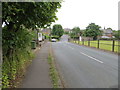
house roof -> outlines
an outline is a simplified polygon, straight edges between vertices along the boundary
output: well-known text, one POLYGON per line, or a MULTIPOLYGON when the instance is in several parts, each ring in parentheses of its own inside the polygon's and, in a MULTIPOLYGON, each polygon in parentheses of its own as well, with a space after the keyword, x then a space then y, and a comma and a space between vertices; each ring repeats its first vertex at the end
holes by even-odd
POLYGON ((105 33, 112 34, 114 32, 110 29, 104 29, 103 32, 105 33))
POLYGON ((69 28, 64 28, 64 31, 71 31, 71 29, 69 28))
POLYGON ((42 29, 42 32, 50 32, 50 29, 48 28, 44 29, 42 29))

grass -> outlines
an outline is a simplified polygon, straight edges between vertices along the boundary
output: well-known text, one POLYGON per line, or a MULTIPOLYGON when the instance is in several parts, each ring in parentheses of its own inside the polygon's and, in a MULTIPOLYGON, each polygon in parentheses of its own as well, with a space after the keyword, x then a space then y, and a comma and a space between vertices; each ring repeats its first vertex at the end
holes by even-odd
MULTIPOLYGON (((99 42, 100 44, 99 43, 99 48, 105 50, 112 51, 112 47, 113 41, 100 40, 99 42), (106 45, 106 44, 110 44, 111 45, 106 45)), ((98 48, 98 41, 97 40, 95 41, 90 41, 90 47, 93 47, 98 48)), ((120 48, 120 46, 115 46, 114 47, 114 52, 120 53, 120 50, 119 52, 118 47, 120 48)), ((84 45, 88 46, 88 41, 84 41, 84 44, 84 45)), ((115 41, 115 45, 119 45, 119 41, 115 41)), ((81 40, 79 43, 81 46, 83 43, 81 40)), ((79 42, 77 41, 73 41, 74 43, 78 43, 79 42)))
MULTIPOLYGON (((2 88, 19 88, 20 85, 23 78, 25 74, 26 69, 30 63, 31 63, 33 58, 34 58, 34 54, 30 51, 29 52, 27 51, 21 52, 23 51, 20 51, 18 52, 11 57, 13 58, 9 58, 4 56, 4 62, 2 62, 2 66, 0 66, 1 69, 2 67, 2 88)), ((1 72, 0 74, 1 76, 1 72)))
POLYGON ((48 57, 48 62, 50 65, 50 76, 53 84, 53 88, 59 88, 59 76, 56 69, 54 62, 54 60, 50 54, 48 57))

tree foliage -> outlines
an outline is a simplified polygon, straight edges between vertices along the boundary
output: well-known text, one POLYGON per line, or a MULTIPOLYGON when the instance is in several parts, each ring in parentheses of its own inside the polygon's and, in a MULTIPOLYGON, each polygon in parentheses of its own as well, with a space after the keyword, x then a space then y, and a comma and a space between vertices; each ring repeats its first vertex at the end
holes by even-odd
POLYGON ((53 24, 53 28, 51 34, 57 36, 61 37, 63 35, 64 31, 62 27, 63 26, 59 24, 55 24, 54 26, 53 24))
POLYGON ((75 37, 79 37, 81 34, 82 33, 79 27, 74 27, 72 30, 71 34, 70 32, 70 36, 71 38, 75 37))
POLYGON ((54 23, 56 19, 57 20, 56 14, 55 13, 57 12, 57 8, 60 8, 61 7, 60 2, 26 2, 28 3, 22 2, 4 2, 3 4, 2 2, 3 9, 2 7, 2 12, 3 16, 2 19, 2 23, 5 22, 5 24, 10 28, 8 29, 12 29, 14 27, 18 28, 22 25, 23 25, 27 28, 35 28, 37 26, 41 28, 41 27, 45 27, 50 25, 53 21, 54 23))
POLYGON ((84 32, 83 36, 89 37, 93 37, 93 39, 97 39, 97 36, 100 35, 101 35, 101 30, 100 29, 101 27, 100 26, 95 24, 96 23, 92 23, 87 26, 85 31, 84 32))
POLYGON ((72 33, 75 33, 73 34, 77 36, 80 35, 81 32, 79 27, 75 27, 72 29, 72 33))
POLYGON ((57 9, 61 7, 61 3, 59 2, 3 2, 2 5, 2 24, 6 24, 5 25, 2 29, 2 38, 3 56, 3 72, 2 70, 3 75, 2 80, 3 78, 2 86, 3 88, 12 87, 15 83, 16 77, 17 77, 22 74, 19 71, 22 66, 23 68, 24 63, 28 60, 31 54, 30 51, 30 47, 32 39, 35 36, 33 32, 33 29, 38 28, 43 28, 49 26, 50 26, 50 24, 56 20, 57 20, 56 13, 58 11, 57 9))
POLYGON ((113 34, 114 35, 116 39, 120 40, 120 30, 116 31, 114 29, 113 34))
MULTIPOLYGON (((2 5, 2 23, 5 23, 6 25, 3 30, 3 49, 4 47, 7 49, 3 50, 5 49, 2 50, 6 52, 9 52, 8 56, 10 54, 10 50, 11 51, 20 45, 21 45, 20 47, 18 48, 22 48, 26 46, 25 43, 22 43, 23 42, 28 42, 24 40, 25 37, 19 37, 18 37, 20 32, 20 35, 22 36, 21 32, 25 34, 26 33, 20 30, 28 29, 32 28, 33 29, 37 27, 41 27, 40 28, 48 26, 57 19, 56 15, 54 14, 57 12, 57 8, 59 8, 61 7, 60 2, 26 2, 28 3, 22 2, 3 2, 2 5), (6 46, 7 44, 8 46, 8 47, 6 46), (20 39, 22 38, 23 40, 20 39), (20 42, 18 43, 15 42, 20 42), (17 32, 17 36, 16 34, 17 32), (24 45, 22 45, 20 44, 22 44, 24 45), (11 44, 12 43, 14 44, 11 44), (8 51, 5 51, 6 50, 8 51)), ((27 36, 29 34, 26 34, 26 38, 27 36)), ((4 52, 2 53, 5 54, 4 52)))
POLYGON ((110 28, 106 28, 112 30, 112 28, 108 27, 110 28))

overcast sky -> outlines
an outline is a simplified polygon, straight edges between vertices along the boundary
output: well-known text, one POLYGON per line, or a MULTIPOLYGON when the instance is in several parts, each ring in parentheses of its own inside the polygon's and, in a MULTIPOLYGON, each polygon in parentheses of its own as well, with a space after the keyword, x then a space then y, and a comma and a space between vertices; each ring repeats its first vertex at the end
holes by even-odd
POLYGON ((103 29, 105 25, 106 28, 110 27, 115 30, 118 30, 118 3, 120 0, 64 0, 64 3, 63 1, 61 9, 58 10, 57 15, 57 16, 59 20, 54 23, 55 24, 60 24, 64 27, 62 28, 72 28, 76 26, 78 26, 82 29, 84 29, 91 23, 93 23, 91 22, 98 24, 96 25, 100 25, 103 29))

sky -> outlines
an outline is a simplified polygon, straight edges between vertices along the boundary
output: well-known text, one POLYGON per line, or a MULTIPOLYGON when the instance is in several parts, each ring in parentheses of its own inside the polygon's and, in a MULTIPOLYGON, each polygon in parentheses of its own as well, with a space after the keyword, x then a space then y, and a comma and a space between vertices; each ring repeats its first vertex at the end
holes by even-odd
POLYGON ((64 2, 62 2, 62 6, 58 11, 56 14, 58 18, 58 19, 59 20, 52 24, 54 25, 55 24, 61 24, 63 28, 68 28, 72 29, 72 28, 77 26, 81 28, 79 29, 85 29, 90 23, 94 23, 102 27, 102 28, 106 27, 104 28, 109 28, 109 27, 113 29, 114 30, 118 30, 118 3, 120 0, 64 0, 64 2))

